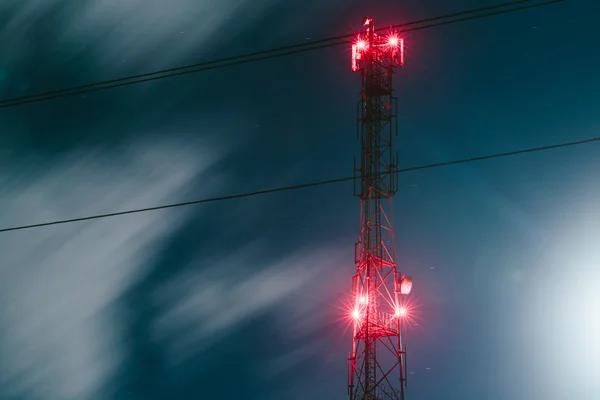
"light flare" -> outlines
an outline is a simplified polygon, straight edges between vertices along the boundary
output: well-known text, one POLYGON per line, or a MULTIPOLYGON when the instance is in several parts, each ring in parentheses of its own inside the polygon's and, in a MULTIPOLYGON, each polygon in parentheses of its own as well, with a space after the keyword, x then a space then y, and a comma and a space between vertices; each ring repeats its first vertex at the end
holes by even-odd
POLYGON ((403 306, 399 306, 398 308, 397 306, 395 313, 395 317, 398 318, 404 317, 408 315, 408 312, 407 308, 403 306))

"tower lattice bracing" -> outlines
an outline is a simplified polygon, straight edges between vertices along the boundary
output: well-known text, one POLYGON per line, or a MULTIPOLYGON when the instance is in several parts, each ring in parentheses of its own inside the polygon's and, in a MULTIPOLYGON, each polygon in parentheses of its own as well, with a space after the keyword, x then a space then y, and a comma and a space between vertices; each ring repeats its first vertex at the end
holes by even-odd
POLYGON ((360 233, 355 248, 356 273, 352 282, 352 294, 353 344, 349 359, 349 396, 351 400, 373 400, 404 399, 406 382, 406 353, 402 338, 402 322, 407 312, 402 297, 409 292, 412 285, 411 278, 398 273, 394 253, 394 235, 392 213, 392 198, 397 189, 396 156, 393 150, 393 139, 397 134, 397 99, 393 94, 392 78, 395 68, 403 66, 403 41, 393 33, 379 35, 375 32, 372 18, 365 18, 364 25, 366 32, 358 37, 352 48, 352 70, 361 73, 362 88, 361 99, 357 105, 357 133, 361 146, 360 160, 355 163, 355 195, 360 198, 360 233))

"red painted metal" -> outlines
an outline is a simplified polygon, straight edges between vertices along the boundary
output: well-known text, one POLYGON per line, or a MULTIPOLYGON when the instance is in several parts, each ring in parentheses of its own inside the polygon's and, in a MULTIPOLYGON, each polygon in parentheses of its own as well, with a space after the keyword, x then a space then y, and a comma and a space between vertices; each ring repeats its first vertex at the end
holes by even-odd
POLYGON ((349 359, 349 377, 348 392, 351 400, 404 400, 406 383, 405 370, 406 353, 402 338, 402 322, 407 316, 407 308, 403 299, 412 288, 412 279, 402 275, 397 271, 393 248, 394 236, 392 213, 392 198, 397 190, 397 155, 393 151, 393 138, 397 136, 397 99, 393 94, 392 77, 395 69, 403 65, 403 39, 396 34, 376 35, 372 18, 366 18, 362 21, 367 31, 358 36, 352 47, 352 70, 361 73, 362 95, 357 105, 357 132, 361 145, 361 156, 355 167, 355 195, 360 198, 360 228, 359 239, 355 247, 356 274, 352 281, 352 295, 353 344, 349 359))

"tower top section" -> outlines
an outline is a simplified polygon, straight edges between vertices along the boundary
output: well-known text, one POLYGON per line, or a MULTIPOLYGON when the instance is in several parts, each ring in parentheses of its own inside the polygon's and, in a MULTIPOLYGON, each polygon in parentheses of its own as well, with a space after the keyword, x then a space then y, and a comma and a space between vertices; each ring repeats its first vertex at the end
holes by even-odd
POLYGON ((382 35, 375 33, 373 18, 364 16, 363 21, 364 33, 358 34, 352 46, 352 71, 359 71, 363 70, 368 62, 377 62, 389 67, 402 67, 404 64, 404 46, 403 39, 399 37, 398 33, 390 30, 389 32, 382 35))

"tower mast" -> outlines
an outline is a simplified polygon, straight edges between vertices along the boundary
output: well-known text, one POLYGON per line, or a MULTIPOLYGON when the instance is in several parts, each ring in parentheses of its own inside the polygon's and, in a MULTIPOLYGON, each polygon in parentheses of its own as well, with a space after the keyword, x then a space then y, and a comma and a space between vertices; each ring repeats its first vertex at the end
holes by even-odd
POLYGON ((410 292, 412 281, 410 277, 400 275, 397 270, 394 253, 394 235, 392 215, 392 198, 397 189, 396 159, 392 145, 393 139, 397 134, 397 98, 393 96, 392 78, 395 68, 403 66, 403 40, 392 32, 381 36, 375 32, 373 19, 367 17, 362 21, 366 31, 358 37, 352 47, 352 70, 361 74, 361 99, 357 104, 357 133, 361 146, 360 162, 355 162, 355 195, 360 198, 360 229, 358 241, 355 245, 356 273, 352 281, 352 294, 353 344, 349 359, 349 396, 351 400, 404 400, 406 381, 406 349, 402 341, 402 321, 407 312, 402 297, 410 292))

